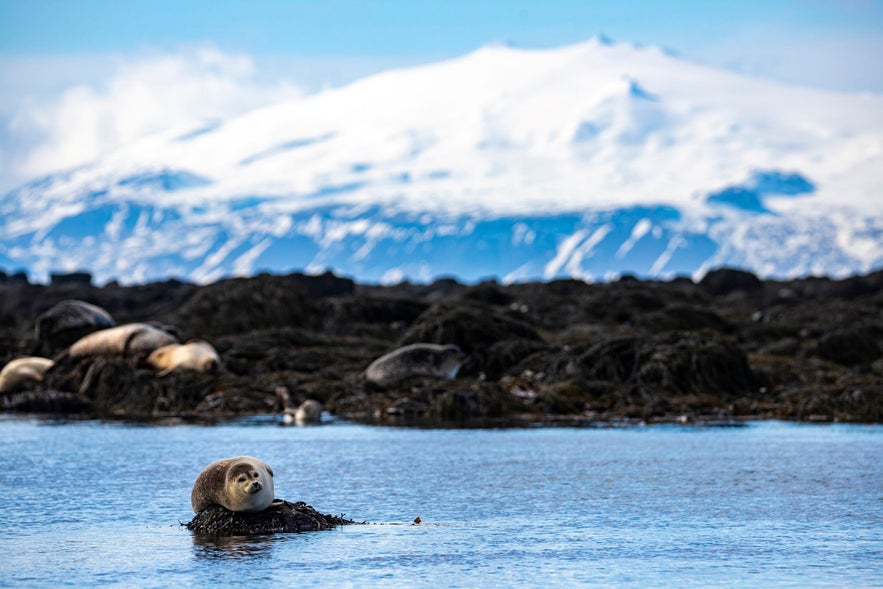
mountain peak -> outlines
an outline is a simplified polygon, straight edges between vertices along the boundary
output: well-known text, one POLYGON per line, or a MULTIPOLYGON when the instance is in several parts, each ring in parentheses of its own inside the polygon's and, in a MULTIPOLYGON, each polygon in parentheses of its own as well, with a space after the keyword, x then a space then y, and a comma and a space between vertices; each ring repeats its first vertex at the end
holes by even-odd
POLYGON ((423 280, 449 272, 465 278, 493 275, 518 279, 567 275, 596 280, 622 270, 653 277, 697 272, 713 264, 738 264, 768 275, 820 272, 837 275, 866 270, 883 262, 880 186, 883 166, 883 97, 854 96, 783 85, 688 62, 599 35, 580 44, 550 49, 522 49, 497 43, 456 59, 381 73, 339 88, 275 104, 226 120, 212 120, 146 137, 80 169, 27 185, 0 198, 0 266, 29 268, 37 274, 86 266, 98 277, 128 282, 171 275, 205 282, 226 274, 330 267, 364 280, 379 280, 384 276, 423 280), (780 198, 790 191, 801 199, 780 198))

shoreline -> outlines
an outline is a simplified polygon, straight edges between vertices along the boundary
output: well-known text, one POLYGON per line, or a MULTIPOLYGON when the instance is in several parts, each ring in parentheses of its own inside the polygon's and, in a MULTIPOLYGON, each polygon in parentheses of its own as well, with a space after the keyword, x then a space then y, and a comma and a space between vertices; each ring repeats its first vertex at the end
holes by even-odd
POLYGON ((837 280, 816 277, 784 281, 763 280, 741 270, 717 269, 697 283, 685 278, 654 282, 625 277, 613 282, 592 284, 572 279, 505 285, 490 281, 468 286, 447 278, 429 284, 365 285, 333 275, 271 275, 226 279, 203 287, 173 280, 139 285, 94 287, 87 273, 57 276, 51 285, 37 285, 0 275, 0 362, 4 363, 42 347, 57 362, 32 389, 0 395, 0 410, 7 413, 31 413, 132 420, 181 419, 220 420, 238 417, 276 414, 312 398, 339 419, 382 425, 409 423, 454 424, 528 419, 540 422, 659 423, 776 419, 825 423, 883 423, 883 271, 837 280), (54 304, 74 298, 104 308, 119 324, 152 321, 174 331, 182 342, 195 337, 211 342, 222 360, 217 374, 175 372, 159 378, 141 358, 64 358, 67 343, 36 341, 35 320, 54 304), (379 357, 411 343, 455 345, 464 355, 454 380, 416 373, 382 387, 365 379, 365 368, 379 357))

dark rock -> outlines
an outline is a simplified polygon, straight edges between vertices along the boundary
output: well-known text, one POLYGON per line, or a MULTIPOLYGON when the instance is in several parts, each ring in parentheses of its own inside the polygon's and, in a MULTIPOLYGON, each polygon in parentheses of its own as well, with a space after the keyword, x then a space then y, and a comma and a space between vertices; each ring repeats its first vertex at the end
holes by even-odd
POLYGON ((493 282, 483 282, 470 288, 463 294, 463 298, 469 300, 496 306, 503 306, 508 305, 513 302, 513 297, 500 289, 497 283, 493 282))
POLYGON ((52 390, 39 390, 35 391, 27 391, 0 396, 0 406, 5 411, 21 413, 33 413, 71 415, 91 414, 94 409, 91 401, 84 396, 75 393, 52 390))
POLYGON ((401 344, 420 343, 453 344, 459 346, 466 354, 478 354, 494 343, 509 339, 523 339, 539 341, 540 337, 534 328, 528 324, 484 309, 468 307, 451 307, 436 305, 421 315, 401 340, 401 344))
POLYGON ((846 328, 821 336, 814 354, 830 361, 849 366, 864 364, 868 364, 880 358, 883 353, 874 332, 871 328, 846 328))
POLYGON ((50 273, 50 283, 54 286, 66 285, 91 286, 92 280, 92 274, 85 272, 75 272, 71 273, 50 273))
POLYGON ((289 326, 317 328, 321 325, 321 314, 319 305, 312 299, 304 285, 303 276, 274 276, 265 274, 252 278, 239 278, 229 279, 201 288, 172 316, 170 323, 178 325, 187 333, 196 334, 205 339, 226 334, 240 334, 255 330, 289 326))
POLYGON ((256 513, 230 511, 223 507, 215 505, 206 508, 185 525, 191 531, 197 534, 215 536, 238 536, 261 535, 276 533, 291 533, 326 530, 342 525, 349 525, 357 523, 342 516, 324 515, 303 502, 292 503, 287 501, 276 499, 267 509, 256 513))
POLYGON ((699 283, 702 287, 712 294, 717 296, 726 295, 731 293, 740 291, 748 293, 759 291, 763 289, 763 283, 757 276, 752 273, 746 271, 733 268, 720 268, 708 272, 699 283))

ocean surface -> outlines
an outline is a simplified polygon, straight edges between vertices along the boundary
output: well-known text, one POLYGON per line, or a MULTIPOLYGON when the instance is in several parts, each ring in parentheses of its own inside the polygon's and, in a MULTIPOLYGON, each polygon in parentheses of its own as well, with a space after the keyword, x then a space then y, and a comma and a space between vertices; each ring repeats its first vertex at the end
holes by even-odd
POLYGON ((93 422, 55 422, 0 417, 0 441, 5 457, 0 475, 0 585, 33 587, 86 586, 510 587, 883 587, 883 426, 821 425, 757 422, 741 427, 658 426, 619 428, 410 429, 367 426, 338 422, 309 427, 284 427, 269 417, 219 425, 141 425, 93 422), (330 531, 217 540, 195 536, 180 524, 190 520, 190 489, 201 468, 214 460, 241 454, 257 456, 274 467, 276 497, 307 502, 320 511, 367 522, 330 531))

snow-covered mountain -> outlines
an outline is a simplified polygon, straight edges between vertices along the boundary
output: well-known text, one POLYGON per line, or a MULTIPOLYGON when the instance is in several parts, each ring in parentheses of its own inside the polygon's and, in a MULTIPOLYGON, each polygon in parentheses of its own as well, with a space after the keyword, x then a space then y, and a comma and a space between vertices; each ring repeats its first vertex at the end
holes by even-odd
POLYGON ((28 268, 32 278, 45 279, 50 271, 91 270, 99 282, 115 279, 128 283, 175 276, 201 282, 262 271, 332 270, 365 281, 427 280, 443 274, 470 280, 493 276, 505 281, 566 276, 600 279, 627 272, 643 276, 693 275, 723 263, 749 268, 764 276, 856 273, 883 266, 883 95, 853 95, 785 85, 684 61, 657 48, 596 40, 547 51, 490 46, 450 61, 381 73, 340 88, 259 109, 228 120, 205 121, 145 138, 86 166, 41 178, 0 197, 0 269, 28 268))

